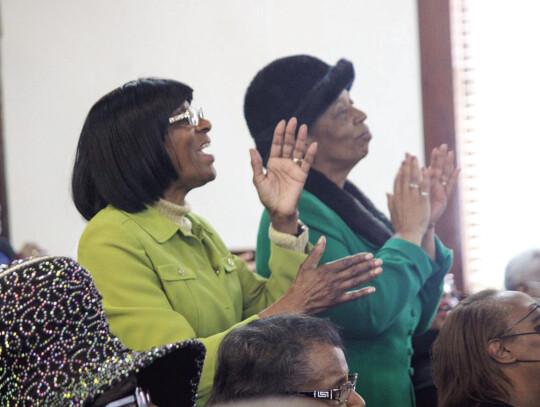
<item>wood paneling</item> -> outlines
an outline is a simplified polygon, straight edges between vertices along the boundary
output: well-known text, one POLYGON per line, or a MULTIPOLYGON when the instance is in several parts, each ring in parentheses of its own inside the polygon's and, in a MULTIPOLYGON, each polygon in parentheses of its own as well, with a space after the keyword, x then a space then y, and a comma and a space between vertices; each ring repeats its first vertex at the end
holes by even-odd
MULTIPOLYGON (((418 0, 419 36, 420 44, 424 135, 426 162, 428 162, 431 150, 436 146, 446 143, 452 150, 456 151, 456 133, 454 99, 450 7, 449 0, 418 0)), ((464 290, 462 244, 461 239, 460 201, 457 187, 445 213, 438 223, 436 231, 445 245, 454 250, 454 263, 451 271, 455 276, 456 285, 459 290, 464 290)))

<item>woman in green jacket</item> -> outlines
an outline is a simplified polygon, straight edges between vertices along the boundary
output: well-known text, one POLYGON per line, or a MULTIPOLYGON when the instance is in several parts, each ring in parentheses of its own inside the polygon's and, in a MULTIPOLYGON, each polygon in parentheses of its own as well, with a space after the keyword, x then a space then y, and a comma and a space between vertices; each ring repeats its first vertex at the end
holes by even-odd
MULTIPOLYGON (((359 373, 357 388, 368 406, 387 407, 414 407, 414 395, 411 380, 412 335, 428 330, 442 293, 443 279, 452 264, 451 251, 445 248, 435 236, 435 224, 443 211, 457 174, 453 166, 453 157, 443 145, 435 150, 429 173, 420 174, 417 159, 408 154, 396 178, 394 196, 389 196, 392 224, 347 177, 356 164, 367 155, 371 134, 365 122, 367 115, 353 105, 349 92, 355 77, 352 63, 342 59, 334 67, 308 55, 297 55, 276 60, 261 70, 252 81, 246 93, 244 110, 247 123, 263 160, 269 155, 271 141, 271 127, 285 115, 294 117, 309 126, 307 143, 318 143, 318 150, 299 202, 300 219, 309 227, 312 242, 325 235, 327 245, 321 261, 326 262, 365 251, 372 252, 384 262, 384 274, 373 282, 378 292, 363 302, 352 302, 323 313, 342 326, 348 364, 351 370, 359 373), (420 217, 422 198, 431 206, 420 217), (406 200, 420 198, 418 205, 406 200), (404 191, 413 195, 406 198, 404 191), (429 181, 430 187, 421 184, 429 181)), ((259 230, 256 261, 258 272, 265 276, 272 275, 267 265, 269 254, 268 226, 272 221, 264 211, 259 230)))
POLYGON ((324 238, 317 244, 310 254, 306 255, 307 229, 298 223, 297 203, 317 146, 305 147, 306 128, 301 126, 295 143, 296 120, 279 122, 275 130, 274 146, 265 174, 259 154, 253 149, 251 155, 255 187, 272 220, 272 256, 269 266, 275 274, 268 280, 250 272, 244 262, 230 253, 215 231, 205 220, 191 212, 185 197, 188 192, 215 179, 214 156, 204 150, 210 143, 209 132, 212 124, 191 103, 193 89, 176 81, 156 79, 141 79, 126 84, 101 98, 91 109, 81 132, 72 179, 73 198, 77 209, 89 222, 79 242, 78 261, 90 271, 103 298, 103 303, 112 331, 129 349, 142 350, 190 338, 197 338, 205 344, 207 353, 199 388, 199 405, 203 404, 210 391, 214 370, 215 353, 222 338, 235 325, 244 324, 255 318, 284 313, 316 313, 342 303, 370 294, 374 289, 350 290, 382 273, 380 261, 365 253, 319 267, 315 266, 324 250, 324 238))

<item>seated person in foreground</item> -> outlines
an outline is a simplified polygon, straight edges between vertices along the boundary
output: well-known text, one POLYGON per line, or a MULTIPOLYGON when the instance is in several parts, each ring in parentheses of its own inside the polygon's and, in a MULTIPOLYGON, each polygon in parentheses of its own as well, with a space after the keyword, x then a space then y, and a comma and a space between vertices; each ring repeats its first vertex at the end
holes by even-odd
POLYGON ((343 344, 335 326, 331 321, 298 314, 283 314, 253 321, 246 325, 234 329, 225 336, 218 350, 217 362, 213 388, 208 404, 213 405, 220 403, 273 395, 292 395, 317 399, 332 405, 360 406, 365 407, 364 400, 355 391, 357 373, 350 374, 343 350, 343 344))
POLYGON ((303 398, 295 396, 265 396, 258 398, 252 398, 240 401, 233 401, 213 406, 216 407, 281 407, 285 406, 290 407, 324 407, 328 405, 328 402, 321 400, 310 398, 303 398))
POLYGON ((513 291, 484 290, 463 300, 452 312, 442 327, 433 347, 433 373, 438 392, 438 407, 492 407, 496 406, 527 407, 538 407, 540 403, 540 304, 524 293, 513 291))
POLYGON ((510 290, 520 291, 529 295, 538 300, 540 300, 540 249, 536 248, 533 248, 520 253, 512 258, 506 267, 505 274, 505 289, 510 290))

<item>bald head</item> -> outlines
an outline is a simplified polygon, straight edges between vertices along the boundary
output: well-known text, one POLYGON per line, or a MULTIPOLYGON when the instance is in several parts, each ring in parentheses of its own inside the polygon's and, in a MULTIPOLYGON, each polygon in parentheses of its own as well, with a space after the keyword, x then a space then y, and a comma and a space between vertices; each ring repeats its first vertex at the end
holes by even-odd
POLYGON ((540 249, 536 249, 527 250, 517 255, 510 260, 506 268, 505 275, 505 287, 509 290, 521 291, 535 298, 540 298, 540 249))

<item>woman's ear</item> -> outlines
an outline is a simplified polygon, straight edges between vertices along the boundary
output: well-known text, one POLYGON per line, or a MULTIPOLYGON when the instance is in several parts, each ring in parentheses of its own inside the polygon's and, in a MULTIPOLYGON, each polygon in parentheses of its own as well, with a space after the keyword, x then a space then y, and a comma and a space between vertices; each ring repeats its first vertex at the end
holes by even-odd
POLYGON ((505 344, 505 342, 499 339, 492 339, 488 344, 488 353, 492 359, 498 363, 507 364, 511 364, 516 362, 517 358, 512 352, 505 344))

